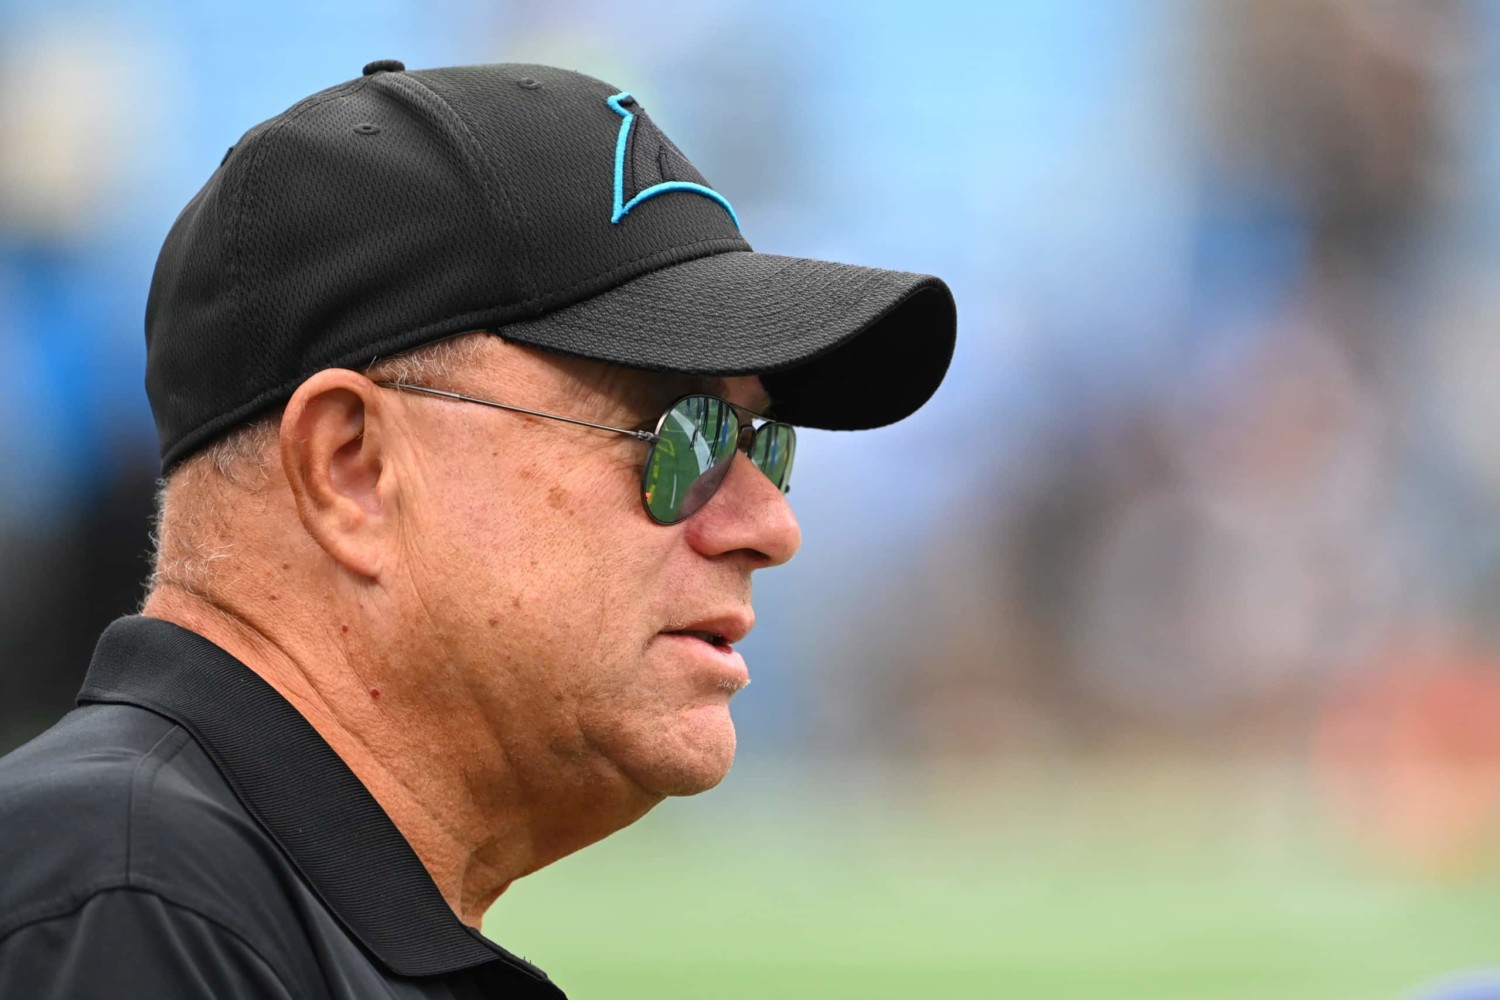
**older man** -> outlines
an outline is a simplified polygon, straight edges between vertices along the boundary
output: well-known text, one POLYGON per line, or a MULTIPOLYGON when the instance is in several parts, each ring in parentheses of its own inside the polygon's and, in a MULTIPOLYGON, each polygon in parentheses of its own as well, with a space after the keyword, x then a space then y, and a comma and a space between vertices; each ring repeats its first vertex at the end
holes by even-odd
POLYGON ((174 224, 159 259, 147 311, 147 387, 161 438, 164 472, 155 573, 141 615, 116 621, 101 638, 76 710, 0 766, 0 997, 309 998, 561 996, 540 970, 478 935, 481 915, 512 881, 632 823, 666 796, 697 793, 721 781, 735 753, 729 701, 749 680, 734 644, 751 630, 750 576, 793 557, 801 535, 786 500, 798 424, 847 430, 889 423, 920 407, 944 376, 955 336, 952 296, 937 278, 751 253, 733 210, 625 92, 582 75, 539 66, 484 66, 413 72, 390 59, 248 131, 174 224))

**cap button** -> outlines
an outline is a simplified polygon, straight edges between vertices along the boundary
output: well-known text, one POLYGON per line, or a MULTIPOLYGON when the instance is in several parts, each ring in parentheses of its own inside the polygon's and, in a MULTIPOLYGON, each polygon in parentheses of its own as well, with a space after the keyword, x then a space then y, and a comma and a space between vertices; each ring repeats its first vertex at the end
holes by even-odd
POLYGON ((362 76, 368 76, 385 71, 394 72, 405 71, 405 66, 402 61, 393 59, 380 59, 367 64, 363 67, 362 76))

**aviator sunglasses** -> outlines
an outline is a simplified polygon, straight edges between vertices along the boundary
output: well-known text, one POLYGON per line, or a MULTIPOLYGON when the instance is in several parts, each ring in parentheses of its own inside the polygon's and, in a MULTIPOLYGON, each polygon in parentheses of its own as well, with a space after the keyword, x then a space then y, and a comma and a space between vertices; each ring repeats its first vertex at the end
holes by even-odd
POLYGON ((468 402, 629 436, 650 445, 642 475, 642 503, 651 519, 663 525, 677 524, 703 507, 714 495, 726 477, 737 451, 743 451, 782 493, 788 493, 796 443, 793 425, 764 418, 717 396, 702 394, 686 395, 670 405, 657 421, 654 431, 619 428, 421 386, 385 381, 376 383, 386 388, 468 402), (742 412, 747 418, 765 420, 757 428, 741 418, 742 412))

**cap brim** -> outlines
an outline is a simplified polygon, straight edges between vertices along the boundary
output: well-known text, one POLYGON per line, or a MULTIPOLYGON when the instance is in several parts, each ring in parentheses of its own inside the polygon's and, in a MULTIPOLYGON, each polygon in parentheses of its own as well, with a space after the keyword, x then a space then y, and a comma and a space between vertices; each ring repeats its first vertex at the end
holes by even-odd
POLYGON ((805 426, 844 430, 878 427, 905 418, 924 404, 940 384, 951 360, 956 332, 956 310, 950 289, 937 277, 753 252, 732 251, 714 254, 651 272, 594 297, 540 317, 496 329, 507 340, 632 368, 717 376, 760 375, 770 393, 778 419, 805 426))

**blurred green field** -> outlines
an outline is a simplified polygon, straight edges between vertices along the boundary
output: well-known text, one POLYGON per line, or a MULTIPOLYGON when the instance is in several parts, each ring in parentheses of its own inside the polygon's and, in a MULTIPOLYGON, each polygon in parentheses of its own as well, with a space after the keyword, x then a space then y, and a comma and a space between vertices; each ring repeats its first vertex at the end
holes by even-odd
POLYGON ((895 998, 922 994, 947 998, 1223 998, 1227 1000, 1344 1000, 1411 997, 1422 984, 1461 969, 1500 965, 1500 881, 1493 873, 1441 879, 1379 867, 1331 836, 1293 769, 1198 769, 1155 771, 1051 769, 1044 773, 885 776, 852 786, 846 778, 788 780, 769 770, 694 800, 668 803, 639 825, 513 886, 486 918, 486 933, 541 965, 575 998, 895 998))

